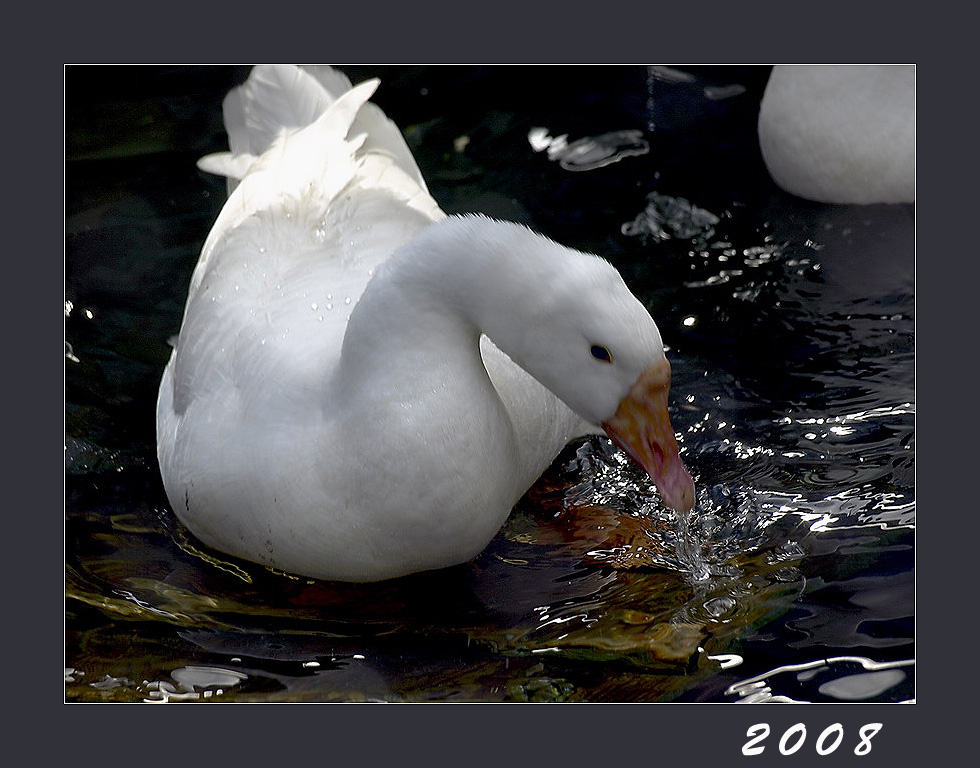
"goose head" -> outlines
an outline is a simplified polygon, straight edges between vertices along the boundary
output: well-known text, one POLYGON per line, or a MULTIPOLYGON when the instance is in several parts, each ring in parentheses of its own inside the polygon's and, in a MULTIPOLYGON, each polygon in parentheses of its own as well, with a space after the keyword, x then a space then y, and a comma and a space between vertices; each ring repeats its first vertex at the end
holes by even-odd
MULTIPOLYGON (((605 259, 560 245, 523 227, 494 222, 494 258, 485 260, 483 270, 476 280, 482 297, 472 309, 482 330, 506 353, 587 422, 604 430, 655 482, 666 505, 683 513, 694 508, 694 482, 681 460, 667 409, 671 372, 659 329, 647 310, 628 288, 619 272, 605 259)), ((468 234, 469 242, 480 239, 480 231, 468 234)))
POLYGON ((667 507, 686 513, 694 507, 694 483, 681 459, 668 411, 671 371, 658 327, 641 303, 631 293, 613 267, 596 258, 583 265, 582 286, 578 295, 550 308, 550 339, 540 360, 549 371, 541 371, 536 363, 533 372, 567 405, 589 423, 601 427, 612 440, 654 480, 667 507))

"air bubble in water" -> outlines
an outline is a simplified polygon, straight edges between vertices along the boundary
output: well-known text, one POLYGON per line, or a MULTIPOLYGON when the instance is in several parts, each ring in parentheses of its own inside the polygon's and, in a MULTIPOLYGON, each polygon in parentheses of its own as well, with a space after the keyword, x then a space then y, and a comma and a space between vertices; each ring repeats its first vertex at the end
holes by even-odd
POLYGON ((703 607, 708 614, 714 618, 720 618, 724 616, 729 615, 734 611, 736 604, 734 598, 727 596, 720 596, 708 600, 703 603, 703 607))

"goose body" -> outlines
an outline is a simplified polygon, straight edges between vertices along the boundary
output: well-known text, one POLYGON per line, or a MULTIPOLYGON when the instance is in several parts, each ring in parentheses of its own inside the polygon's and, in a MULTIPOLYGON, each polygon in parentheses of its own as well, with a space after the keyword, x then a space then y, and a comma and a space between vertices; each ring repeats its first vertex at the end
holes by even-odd
POLYGON ((761 103, 758 126, 761 151, 772 179, 787 192, 813 201, 838 204, 913 203, 915 198, 915 69, 912 65, 784 65, 774 66, 761 103))
POLYGON ((447 217, 431 197, 400 132, 369 99, 378 81, 354 86, 332 68, 257 67, 223 105, 231 151, 201 159, 201 168, 228 176, 230 195, 202 249, 191 283, 179 338, 162 378, 157 409, 158 460, 169 500, 181 521, 202 541, 224 552, 284 570, 323 579, 373 581, 465 562, 485 548, 516 502, 570 439, 603 428, 653 476, 666 503, 681 510, 693 506, 693 484, 680 459, 667 413, 669 370, 659 330, 613 267, 596 256, 568 249, 519 225, 474 215, 447 217))

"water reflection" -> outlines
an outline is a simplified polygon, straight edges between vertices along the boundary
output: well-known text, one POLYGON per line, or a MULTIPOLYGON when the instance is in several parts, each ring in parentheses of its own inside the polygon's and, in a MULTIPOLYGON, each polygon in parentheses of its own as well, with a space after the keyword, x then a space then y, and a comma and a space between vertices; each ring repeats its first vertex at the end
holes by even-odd
POLYGON ((248 679, 244 673, 232 669, 191 665, 172 670, 170 677, 175 682, 161 681, 147 682, 144 687, 148 694, 145 701, 152 702, 183 701, 205 699, 222 696, 226 689, 239 685, 243 681, 248 679))
POLYGON ((726 695, 738 697, 739 703, 800 703, 818 701, 858 701, 871 702, 879 700, 894 689, 899 689, 888 699, 903 703, 914 703, 914 698, 906 698, 914 688, 914 660, 904 660, 893 662, 876 662, 865 657, 841 656, 800 664, 783 666, 731 685, 726 691, 726 695))
POLYGON ((594 137, 585 137, 568 143, 566 134, 555 137, 550 136, 545 128, 533 128, 528 134, 528 140, 535 152, 545 151, 549 160, 557 160, 561 168, 570 171, 589 171, 604 167, 628 157, 646 154, 649 150, 649 145, 639 130, 624 130, 608 132, 594 137))

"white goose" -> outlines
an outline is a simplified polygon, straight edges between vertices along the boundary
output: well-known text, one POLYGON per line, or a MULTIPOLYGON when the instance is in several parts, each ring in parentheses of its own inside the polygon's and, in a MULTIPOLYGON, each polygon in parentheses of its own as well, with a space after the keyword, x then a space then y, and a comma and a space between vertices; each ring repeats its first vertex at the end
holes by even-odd
POLYGON ((612 266, 597 257, 563 247, 521 226, 474 215, 447 217, 434 202, 399 131, 369 99, 379 82, 375 79, 352 88, 345 76, 329 68, 261 66, 225 99, 224 110, 231 151, 201 159, 201 168, 229 176, 230 195, 203 247, 191 284, 179 339, 161 380, 157 412, 158 458, 168 498, 181 521, 203 542, 227 553, 291 572, 329 580, 374 581, 465 562, 479 553, 501 526, 515 503, 570 439, 603 428, 652 476, 668 506, 686 511, 694 505, 694 485, 680 458, 666 408, 670 373, 658 328, 612 266))
POLYGON ((758 132, 762 155, 773 180, 786 191, 808 200, 838 204, 915 203, 916 139, 915 70, 914 65, 780 65, 773 68, 759 109, 758 132))

